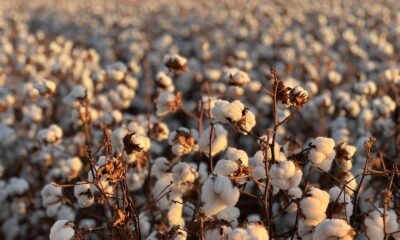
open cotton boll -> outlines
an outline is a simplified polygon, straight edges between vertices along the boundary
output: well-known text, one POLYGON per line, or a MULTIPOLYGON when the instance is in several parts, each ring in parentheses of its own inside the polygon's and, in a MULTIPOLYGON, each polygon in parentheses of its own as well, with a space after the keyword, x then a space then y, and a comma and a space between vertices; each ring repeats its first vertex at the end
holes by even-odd
POLYGON ((84 100, 87 99, 87 91, 85 87, 81 85, 76 85, 72 90, 69 95, 68 95, 63 99, 63 103, 71 107, 76 107, 80 104, 78 103, 84 100))
POLYGON ((246 152, 242 150, 231 147, 227 147, 229 148, 226 151, 226 159, 228 159, 234 161, 240 160, 242 165, 244 166, 248 166, 248 156, 246 152))
POLYGON ((127 70, 127 66, 122 62, 118 62, 111 64, 106 67, 106 71, 108 76, 112 79, 116 81, 121 81, 125 76, 127 70))
POLYGON ((46 144, 55 144, 60 143, 63 135, 62 129, 58 126, 54 124, 53 124, 48 128, 39 130, 38 135, 37 133, 37 138, 41 143, 46 144))
POLYGON ((395 111, 396 107, 396 103, 395 102, 390 96, 386 95, 384 96, 379 98, 375 98, 372 103, 373 110, 375 114, 377 117, 382 116, 390 116, 391 113, 395 111))
POLYGON ((266 176, 264 159, 264 155, 263 151, 259 150, 261 151, 257 151, 253 157, 249 159, 249 163, 250 167, 254 168, 254 170, 252 174, 252 178, 253 177, 258 180, 258 179, 265 178, 266 176))
POLYGON ((157 116, 162 117, 168 114, 168 113, 175 112, 177 111, 181 104, 181 95, 178 93, 175 94, 170 92, 162 92, 158 97, 156 106, 157 110, 156 112, 157 116))
POLYGON ((215 228, 207 229, 205 231, 205 239, 210 240, 217 240, 226 239, 228 235, 232 230, 231 227, 223 225, 215 228))
MULTIPOLYGON (((364 222, 366 229, 366 234, 369 239, 373 239, 382 240, 384 239, 384 226, 383 217, 384 209, 380 208, 378 210, 374 210, 368 214, 365 218, 364 222)), ((386 233, 391 233, 396 232, 400 230, 400 226, 398 222, 397 221, 397 216, 395 211, 391 209, 386 210, 385 223, 386 233)), ((396 238, 394 239, 400 239, 400 235, 396 233, 396 238)))
POLYGON ((314 226, 310 226, 305 223, 303 219, 299 219, 298 222, 298 233, 300 237, 300 239, 305 240, 312 240, 313 238, 314 231, 315 227, 314 226))
POLYGON ((58 212, 57 213, 56 219, 65 219, 71 221, 75 221, 76 215, 76 210, 73 208, 69 206, 65 205, 61 205, 61 206, 58 212))
MULTIPOLYGON (((262 154, 262 155, 264 159, 266 154, 268 160, 271 160, 272 158, 272 153, 270 145, 272 144, 272 136, 262 135, 257 142, 265 150, 261 150, 256 153, 257 154, 262 154), (266 149, 266 153, 265 151, 266 149)), ((285 155, 283 154, 281 154, 280 150, 281 146, 276 141, 274 144, 274 151, 275 161, 279 161, 286 160, 285 155)))
POLYGON ((223 210, 229 206, 233 206, 237 203, 240 194, 239 189, 233 186, 229 178, 222 176, 218 175, 214 177, 209 177, 202 186, 202 190, 201 199, 205 204, 202 208, 208 216, 214 215, 223 210))
POLYGON ((82 162, 79 157, 74 157, 66 160, 66 166, 68 169, 68 178, 73 179, 71 178, 76 178, 79 174, 81 170, 83 165, 82 162))
POLYGON ((189 153, 193 151, 196 147, 195 143, 198 137, 198 134, 196 130, 192 129, 190 130, 186 128, 182 127, 180 127, 180 128, 170 133, 168 140, 169 144, 173 146, 172 147, 171 149, 174 154, 178 156, 181 156, 189 153))
POLYGON ((160 158, 156 158, 154 163, 151 167, 151 175, 154 176, 159 179, 167 174, 170 174, 170 171, 172 167, 171 163, 164 157, 158 157, 160 158))
POLYGON ((29 185, 27 181, 23 178, 13 177, 11 177, 8 183, 6 188, 8 195, 20 195, 24 193, 29 190, 29 185))
POLYGON ((336 186, 334 186, 329 190, 330 200, 331 203, 336 203, 336 202, 343 206, 340 211, 335 213, 335 216, 339 216, 342 218, 346 218, 347 215, 347 220, 349 220, 352 215, 353 211, 353 204, 349 195, 336 186))
POLYGON ((324 240, 333 239, 350 240, 354 239, 355 233, 355 232, 352 228, 345 220, 341 219, 325 219, 324 221, 317 226, 314 232, 313 239, 314 240, 324 240))
POLYGON ((182 216, 183 210, 183 203, 184 205, 182 198, 178 197, 175 197, 172 202, 167 215, 169 223, 170 226, 174 226, 176 225, 181 226, 185 226, 185 222, 182 216))
POLYGON ((306 191, 305 196, 307 196, 300 201, 300 208, 303 215, 303 220, 305 225, 310 226, 316 226, 326 218, 325 212, 328 206, 329 202, 329 197, 330 197, 328 193, 315 187, 311 187, 306 191))
POLYGON ((158 141, 162 141, 168 139, 168 137, 170 133, 168 126, 168 125, 162 122, 158 122, 158 123, 153 124, 152 129, 151 127, 149 135, 151 139, 154 139, 158 141))
POLYGON ((254 223, 249 223, 246 228, 250 236, 250 239, 253 240, 269 240, 269 237, 268 232, 265 227, 261 222, 252 222, 254 223))
POLYGON ((191 167, 190 164, 184 162, 180 162, 172 168, 172 175, 173 179, 175 182, 192 183, 196 180, 197 176, 197 174, 196 170, 191 167))
POLYGON ((329 171, 331 168, 333 159, 335 158, 336 154, 335 149, 334 151, 335 144, 334 140, 330 138, 320 137, 318 137, 311 141, 310 145, 313 146, 309 153, 309 159, 312 163, 315 166, 320 168, 325 171, 329 171))
POLYGON ((76 186, 75 184, 74 191, 74 195, 75 197, 78 201, 78 205, 82 208, 86 208, 90 206, 94 203, 94 196, 90 190, 90 184, 83 184, 82 182, 78 182, 76 186))
POLYGON ((162 72, 158 72, 156 76, 156 86, 159 92, 163 92, 164 91, 169 92, 173 92, 175 89, 175 87, 172 80, 166 73, 162 72))
POLYGON ((213 172, 215 174, 227 176, 233 175, 237 170, 238 172, 239 167, 238 163, 230 160, 229 160, 222 159, 217 162, 213 172))
POLYGON ((165 55, 163 59, 164 63, 164 65, 171 71, 178 72, 186 71, 187 69, 187 59, 177 54, 172 54, 170 55, 165 55))
POLYGON ((231 206, 229 206, 220 212, 215 216, 219 219, 221 219, 227 221, 233 227, 237 227, 238 225, 238 219, 240 215, 240 211, 238 208, 231 206))
POLYGON ((235 122, 239 121, 242 117, 242 112, 245 108, 243 104, 238 100, 236 100, 230 103, 230 102, 223 100, 217 99, 215 105, 216 106, 212 109, 212 113, 216 120, 222 122, 220 123, 226 124, 230 122, 235 122))
POLYGON ((240 228, 234 228, 228 235, 228 240, 250 240, 251 238, 248 231, 246 229, 240 228))
POLYGON ((54 93, 56 89, 56 84, 54 82, 44 79, 43 79, 34 84, 35 88, 38 89, 38 90, 41 95, 45 95, 54 93))
POLYGON ((152 195, 154 199, 160 199, 157 201, 157 205, 161 210, 165 210, 169 209, 170 203, 170 199, 169 199, 172 194, 168 194, 166 193, 171 190, 171 183, 173 183, 172 178, 172 174, 169 174, 164 177, 158 179, 155 184, 153 188, 151 190, 152 195), (166 194, 165 196, 162 195, 166 194))
POLYGON ((344 184, 345 182, 347 187, 345 188, 346 194, 352 196, 357 187, 357 183, 356 179, 352 173, 350 172, 340 172, 338 175, 339 180, 341 180, 344 184))
POLYGON ((62 196, 62 188, 56 186, 51 183, 49 183, 41 190, 42 204, 42 205, 46 207, 53 204, 57 203, 61 200, 62 196))
POLYGON ((49 236, 50 240, 71 240, 73 239, 75 235, 74 224, 70 222, 67 220, 57 220, 53 225, 50 231, 50 235, 49 236))
POLYGON ((128 133, 128 129, 127 131, 126 127, 120 127, 115 129, 114 129, 111 136, 111 141, 113 148, 113 153, 122 153, 124 148, 123 139, 128 133))
POLYGON ((276 163, 271 166, 270 173, 272 184, 275 187, 283 190, 287 190, 291 188, 296 187, 300 184, 303 174, 300 168, 295 165, 293 161, 281 161, 277 163, 276 163))
MULTIPOLYGON (((219 153, 227 148, 228 144, 228 133, 221 124, 216 124, 212 127, 214 127, 213 134, 211 137, 211 155, 213 156, 219 153)), ((210 135, 212 131, 212 129, 211 131, 212 126, 209 126, 202 134, 198 142, 198 145, 200 149, 204 154, 209 155, 210 149, 210 135)))

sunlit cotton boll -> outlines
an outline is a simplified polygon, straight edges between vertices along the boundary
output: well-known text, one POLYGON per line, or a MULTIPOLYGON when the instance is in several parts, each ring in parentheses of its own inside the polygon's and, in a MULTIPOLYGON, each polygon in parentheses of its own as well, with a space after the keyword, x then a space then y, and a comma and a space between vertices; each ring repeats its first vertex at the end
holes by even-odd
POLYGON ((216 125, 210 126, 204 131, 199 139, 198 144, 198 145, 200 149, 204 154, 209 155, 211 151, 211 156, 213 156, 219 153, 227 148, 228 144, 228 133, 223 126, 219 124, 214 124, 216 125), (210 140, 210 134, 211 136, 211 143, 210 140))
POLYGON ((231 147, 228 147, 227 151, 226 149, 226 158, 233 161, 240 161, 242 165, 247 166, 248 166, 248 156, 246 152, 242 150, 231 147))
POLYGON ((174 154, 178 156, 182 156, 183 155, 188 154, 194 150, 196 146, 195 143, 198 137, 198 135, 197 131, 193 129, 189 129, 182 127, 181 127, 176 130, 170 133, 168 140, 169 144, 172 146, 171 149, 174 154))
POLYGON ((268 232, 265 227, 261 222, 252 222, 254 223, 249 223, 246 228, 250 236, 250 239, 259 240, 269 240, 269 237, 268 232))
POLYGON ((201 198, 205 204, 202 208, 208 216, 213 215, 218 213, 223 210, 229 206, 234 206, 237 202, 239 198, 240 193, 238 188, 234 187, 228 177, 222 176, 216 176, 214 177, 209 177, 205 182, 202 187, 202 191, 201 198))
POLYGON ((282 161, 272 165, 270 170, 270 174, 272 181, 272 185, 277 188, 284 190, 287 190, 291 188, 296 187, 300 184, 303 175, 301 169, 302 168, 297 167, 292 161, 282 161))
POLYGON ((350 240, 354 239, 355 233, 355 232, 352 228, 345 220, 341 219, 326 219, 316 227, 313 237, 313 240, 326 240, 333 239, 350 240))
POLYGON ((313 140, 310 142, 312 148, 310 151, 309 156, 309 160, 311 161, 313 165, 320 168, 325 171, 329 171, 331 168, 333 159, 335 158, 336 153, 334 149, 335 145, 334 139, 322 137, 318 137, 313 140))
POLYGON ((53 225, 50 231, 50 237, 49 235, 50 240, 71 240, 73 239, 75 235, 74 224, 70 222, 67 220, 57 220, 53 225))
POLYGON ((329 202, 329 197, 330 197, 328 193, 315 187, 310 187, 307 191, 304 198, 300 201, 300 208, 303 215, 303 221, 306 226, 315 226, 322 222, 326 217, 325 212, 328 206, 329 202))

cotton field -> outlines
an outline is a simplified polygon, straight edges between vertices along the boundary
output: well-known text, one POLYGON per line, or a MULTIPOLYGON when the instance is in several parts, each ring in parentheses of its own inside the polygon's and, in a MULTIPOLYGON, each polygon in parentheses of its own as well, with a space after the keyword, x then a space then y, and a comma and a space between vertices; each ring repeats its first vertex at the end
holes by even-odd
POLYGON ((352 239, 379 240, 400 239, 400 2, 396 0, 299 0, 277 1, 214 0, 206 1, 182 0, 84 0, 0 0, 0 239, 67 240, 129 239, 140 240, 267 240, 271 239, 348 240, 352 239))

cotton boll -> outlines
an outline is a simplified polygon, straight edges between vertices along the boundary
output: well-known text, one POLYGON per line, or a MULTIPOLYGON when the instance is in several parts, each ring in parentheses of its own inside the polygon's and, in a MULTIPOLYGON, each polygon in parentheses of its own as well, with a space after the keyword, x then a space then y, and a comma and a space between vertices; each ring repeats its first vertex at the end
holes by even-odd
POLYGON ((253 223, 249 223, 246 228, 250 236, 250 239, 259 240, 269 240, 269 237, 268 232, 263 224, 259 222, 255 222, 253 223))
POLYGON ((249 159, 249 163, 250 167, 254 168, 254 173, 253 171, 252 177, 253 177, 258 180, 258 179, 265 178, 266 176, 265 168, 264 157, 263 151, 257 151, 255 155, 251 158, 249 159))
POLYGON ((202 207, 206 214, 210 216, 216 214, 229 206, 234 206, 237 202, 239 198, 240 193, 238 189, 232 185, 231 181, 227 177, 223 176, 218 176, 214 177, 209 177, 202 186, 202 190, 201 199, 206 204, 202 207))
POLYGON ((55 92, 56 88, 56 84, 54 82, 47 80, 43 79, 45 80, 38 81, 40 82, 35 83, 35 88, 38 89, 39 93, 42 95, 53 94, 55 92))
POLYGON ((63 100, 64 104, 65 104, 71 107, 77 107, 81 101, 87 99, 87 95, 88 95, 87 91, 85 87, 81 85, 76 85, 72 90, 69 95, 66 96, 63 100))
MULTIPOLYGON (((382 208, 378 208, 379 212, 375 210, 369 213, 368 214, 365 218, 364 222, 366 229, 366 234, 369 239, 384 239, 384 228, 383 224, 384 224, 382 215, 384 211, 382 208)), ((389 209, 386 211, 385 222, 386 233, 391 233, 396 232, 400 230, 400 226, 398 222, 397 221, 397 216, 394 210, 389 209)))
POLYGON ((124 63, 120 62, 116 62, 106 67, 106 71, 109 77, 114 80, 117 81, 121 81, 124 77, 126 73, 127 69, 126 65, 124 63))
POLYGON ((218 219, 222 219, 228 222, 233 227, 237 227, 238 225, 238 219, 240 215, 240 211, 239 209, 235 207, 229 206, 217 214, 216 216, 218 219))
POLYGON ((72 240, 75 235, 74 224, 70 222, 67 220, 57 220, 52 227, 50 231, 50 237, 49 235, 50 240, 72 240))
POLYGON ((327 77, 328 75, 328 79, 332 84, 336 85, 340 84, 341 80, 342 82, 342 77, 339 72, 332 70, 334 71, 329 71, 327 77))
POLYGON ((170 92, 161 92, 157 99, 157 103, 156 107, 157 109, 157 113, 156 111, 157 116, 162 117, 168 114, 168 113, 175 112, 179 109, 181 102, 181 95, 178 93, 175 94, 170 92))
POLYGON ((157 158, 152 166, 151 171, 151 175, 157 177, 157 178, 161 178, 167 174, 169 174, 170 171, 172 167, 170 162, 164 157, 161 157, 157 158))
POLYGON ((156 140, 158 141, 162 141, 168 139, 168 137, 170 133, 169 129, 167 124, 160 122, 161 123, 157 123, 153 124, 152 129, 151 127, 150 134, 149 132, 151 138, 156 140))
POLYGON ((194 150, 195 146, 195 142, 197 139, 198 134, 196 130, 192 129, 190 130, 186 128, 182 127, 181 126, 178 130, 171 132, 168 138, 169 145, 173 145, 171 149, 174 154, 178 156, 182 156, 183 155, 188 154, 194 150))
POLYGON ((58 125, 52 124, 49 128, 40 130, 37 135, 37 139, 44 144, 55 144, 60 143, 62 138, 63 134, 62 130, 58 125))
POLYGON ((305 195, 306 197, 301 200, 299 205, 302 213, 304 217, 303 221, 306 226, 316 226, 326 218, 325 212, 328 206, 329 202, 329 194, 326 192, 314 187, 310 187, 307 191, 305 195), (318 205, 318 208, 314 207, 318 205))
POLYGON ((42 205, 47 208, 49 207, 53 207, 57 209, 61 206, 62 190, 62 188, 54 186, 53 184, 49 183, 42 189, 41 193, 42 201, 42 205))
POLYGON ((345 220, 339 219, 325 219, 323 222, 316 227, 313 237, 313 239, 318 240, 326 240, 334 238, 337 239, 347 240, 351 240, 355 237, 355 232, 352 228, 345 220))
POLYGON ((230 160, 229 160, 222 159, 217 162, 213 172, 215 174, 227 176, 233 175, 237 170, 238 172, 239 167, 238 163, 230 160))
POLYGON ((229 148, 226 151, 226 158, 230 160, 235 161, 240 160, 242 165, 244 166, 248 166, 248 157, 246 152, 242 150, 231 147, 227 147, 229 148))
POLYGON ((227 101, 218 99, 215 104, 215 106, 212 110, 212 113, 215 118, 219 121, 224 124, 226 124, 230 122, 235 122, 239 121, 242 117, 242 111, 245 109, 243 104, 238 100, 236 100, 231 103, 227 101))
POLYGON ((329 171, 331 168, 332 162, 335 157, 336 153, 334 150, 335 143, 333 139, 322 137, 318 137, 312 141, 310 142, 311 146, 316 146, 311 149, 309 154, 309 158, 313 165, 320 168, 325 171, 329 171))
POLYGON ((277 188, 284 190, 288 190, 289 188, 296 187, 300 184, 302 176, 303 176, 301 169, 295 166, 294 162, 290 161, 282 161, 272 165, 270 170, 270 174, 272 182, 272 185, 277 188))
POLYGON ((200 111, 202 110, 203 112, 207 117, 214 118, 214 117, 211 110, 215 107, 215 104, 217 100, 217 98, 213 96, 203 95, 200 100, 198 104, 198 110, 200 111))
POLYGON ((342 218, 346 218, 347 215, 347 220, 349 220, 352 215, 353 211, 353 204, 351 200, 351 197, 343 191, 339 187, 335 186, 336 187, 333 187, 329 190, 330 200, 331 203, 337 203, 345 205, 343 206, 345 207, 341 207, 341 211, 334 214, 339 216, 342 218))
POLYGON ((74 157, 72 158, 67 159, 66 164, 67 169, 68 167, 68 178, 73 179, 71 178, 76 178, 79 174, 82 168, 82 164, 83 165, 79 157, 74 157))
POLYGON ((159 178, 156 182, 154 186, 151 191, 152 193, 153 198, 158 199, 157 204, 157 205, 161 210, 165 210, 169 209, 170 203, 168 193, 166 196, 162 197, 165 194, 170 190, 172 181, 172 174, 169 174, 162 178, 159 178))
POLYGON ((187 59, 177 54, 173 54, 169 55, 165 55, 163 61, 164 61, 164 65, 171 71, 177 72, 179 73, 188 69, 187 66, 187 59))
MULTIPOLYGON (((256 153, 257 154, 264 159, 266 154, 267 159, 270 160, 272 159, 272 153, 270 145, 272 145, 272 136, 263 135, 259 137, 258 144, 265 149, 263 150, 261 150, 256 153)), ((284 154, 281 154, 280 150, 281 146, 276 141, 274 144, 274 151, 275 161, 277 161, 286 160, 284 154)))
POLYGON ((86 208, 90 206, 94 203, 94 196, 90 190, 90 184, 84 184, 80 182, 78 182, 76 186, 74 188, 74 195, 75 197, 78 201, 79 206, 82 208, 86 208))
POLYGON ((172 168, 172 176, 174 181, 177 182, 192 183, 196 180, 197 174, 196 170, 192 168, 189 164, 184 162, 180 162, 172 168))
POLYGON ((175 87, 172 80, 166 73, 162 72, 158 72, 156 76, 156 85, 159 92, 165 91, 168 92, 173 92, 175 89, 175 87))
MULTIPOLYGON (((219 153, 227 148, 228 144, 228 138, 227 140, 228 134, 226 130, 225 130, 223 126, 219 124, 216 124, 212 127, 214 128, 213 133, 211 137, 211 156, 213 156, 219 153)), ((198 145, 200 149, 204 154, 209 155, 210 149, 210 135, 212 131, 212 129, 211 131, 212 126, 209 126, 202 134, 198 142, 198 145)))
POLYGON ((395 101, 393 101, 391 97, 387 95, 384 96, 379 98, 375 98, 372 103, 373 110, 376 116, 390 116, 391 113, 396 109, 396 105, 395 101))
POLYGON ((242 228, 234 228, 228 235, 228 240, 250 240, 251 238, 247 230, 242 228))
POLYGON ((177 197, 175 198, 174 198, 169 209, 167 217, 168 217, 169 225, 172 226, 178 225, 179 226, 184 226, 185 224, 185 222, 183 218, 182 219, 183 205, 184 204, 182 198, 178 197, 177 197))
POLYGON ((24 179, 23 178, 11 177, 6 188, 7 190, 8 195, 20 195, 24 193, 29 189, 29 185, 27 181, 24 179))
POLYGON ((61 206, 57 214, 57 219, 65 219, 70 221, 74 221, 76 216, 76 211, 72 207, 65 205, 61 205, 61 206))
POLYGON ((345 188, 346 194, 352 196, 357 187, 357 183, 356 179, 352 173, 350 172, 341 172, 338 177, 344 184, 345 182, 347 187, 345 188))
POLYGON ((314 226, 310 226, 305 223, 302 219, 299 219, 298 224, 298 233, 301 239, 304 240, 312 240, 313 238, 314 230, 314 226))
POLYGON ((9 240, 15 239, 18 237, 19 233, 21 230, 21 228, 18 222, 18 219, 14 217, 10 218, 9 218, 4 221, 1 227, 2 232, 6 238, 4 239, 9 240))

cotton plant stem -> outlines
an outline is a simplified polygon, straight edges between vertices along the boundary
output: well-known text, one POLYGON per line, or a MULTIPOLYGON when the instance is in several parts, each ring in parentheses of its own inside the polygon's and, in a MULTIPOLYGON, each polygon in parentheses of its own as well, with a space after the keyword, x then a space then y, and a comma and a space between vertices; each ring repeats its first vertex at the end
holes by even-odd
POLYGON ((371 157, 371 152, 372 144, 375 142, 376 138, 374 137, 372 137, 364 143, 365 151, 365 161, 363 169, 363 174, 362 174, 360 182, 356 189, 354 193, 354 205, 353 212, 351 220, 351 225, 354 226, 356 218, 357 211, 358 205, 358 197, 361 187, 366 175, 365 173, 367 172, 368 164, 371 157))

